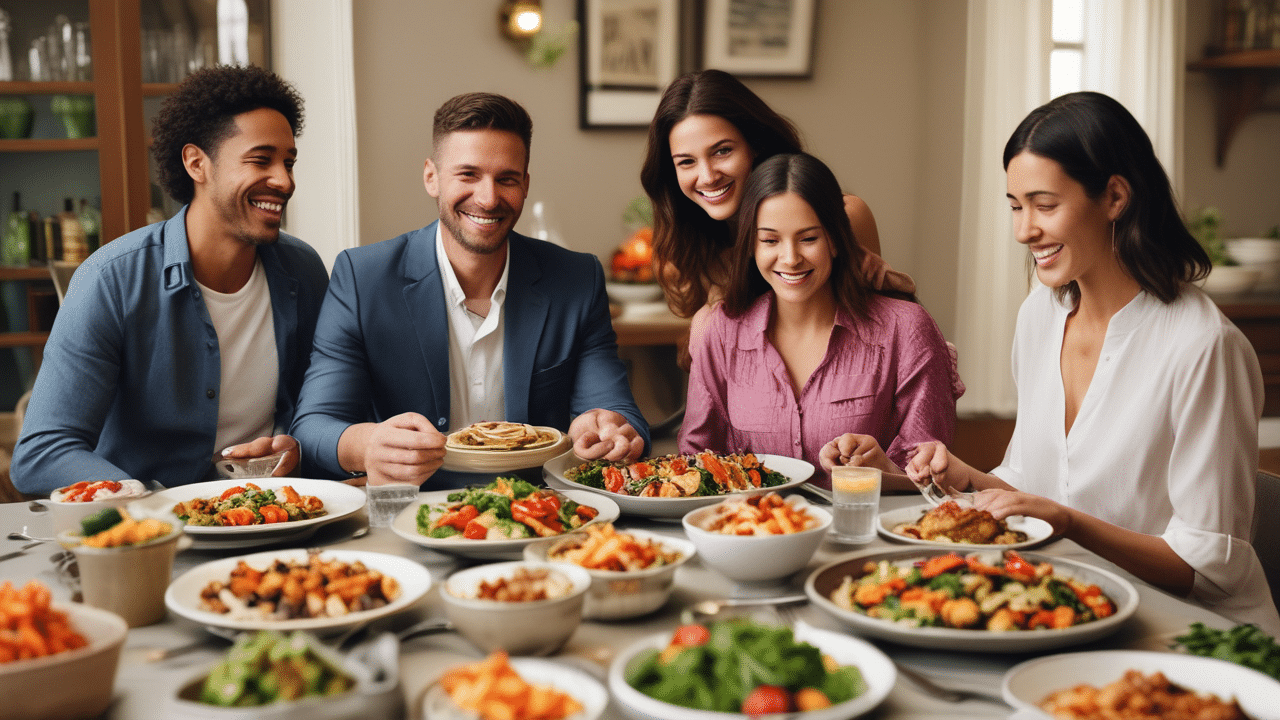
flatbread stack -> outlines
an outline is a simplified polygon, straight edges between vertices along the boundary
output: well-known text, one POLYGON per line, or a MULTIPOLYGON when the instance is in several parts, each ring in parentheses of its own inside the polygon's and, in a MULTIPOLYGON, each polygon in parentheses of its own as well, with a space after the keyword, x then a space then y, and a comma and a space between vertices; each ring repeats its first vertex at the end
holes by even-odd
POLYGON ((549 428, 538 428, 527 424, 498 421, 477 422, 451 434, 447 437, 447 447, 458 449, 494 451, 528 450, 549 446, 559 441, 559 433, 549 428))

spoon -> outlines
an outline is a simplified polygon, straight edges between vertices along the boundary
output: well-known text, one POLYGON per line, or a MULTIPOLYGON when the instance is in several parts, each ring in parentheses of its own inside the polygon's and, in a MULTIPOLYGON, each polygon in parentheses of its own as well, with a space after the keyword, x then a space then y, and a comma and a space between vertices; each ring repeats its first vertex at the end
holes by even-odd
POLYGON ((10 532, 6 537, 10 540, 24 540, 30 542, 56 542, 56 538, 46 537, 37 537, 29 535, 27 526, 23 526, 21 533, 17 531, 10 532))
POLYGON ((40 501, 31 501, 28 507, 29 511, 35 513, 43 513, 48 511, 48 507, 40 501))
POLYGON ((717 614, 726 607, 756 606, 763 605, 783 605, 802 602, 806 602, 809 598, 805 595, 792 595, 788 596, 751 598, 730 598, 715 600, 705 600, 697 603, 690 608, 696 614, 711 616, 717 614))

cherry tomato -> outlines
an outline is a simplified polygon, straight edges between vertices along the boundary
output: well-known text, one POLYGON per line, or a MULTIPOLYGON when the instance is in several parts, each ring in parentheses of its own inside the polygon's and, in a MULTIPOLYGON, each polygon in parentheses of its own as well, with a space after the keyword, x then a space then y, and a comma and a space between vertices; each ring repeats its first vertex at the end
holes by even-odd
POLYGON ((710 632, 704 625, 698 624, 687 624, 677 628, 672 639, 672 644, 683 646, 699 646, 704 644, 710 640, 710 632))
POLYGON ((791 697, 787 690, 783 687, 771 685, 762 685, 757 687, 747 696, 742 705, 741 712, 749 716, 756 716, 774 713, 783 713, 791 710, 791 697))

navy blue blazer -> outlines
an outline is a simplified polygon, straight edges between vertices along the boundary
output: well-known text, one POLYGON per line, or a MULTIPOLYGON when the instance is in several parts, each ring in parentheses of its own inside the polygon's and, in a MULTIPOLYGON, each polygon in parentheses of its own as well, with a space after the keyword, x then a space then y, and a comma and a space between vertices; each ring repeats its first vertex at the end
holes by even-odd
MULTIPOLYGON (((424 228, 375 244, 346 250, 337 257, 316 328, 311 363, 304 382, 292 431, 302 446, 304 475, 342 477, 337 451, 340 434, 353 423, 380 422, 409 410, 424 415, 442 432, 447 432, 450 413, 449 335, 443 283, 436 257, 436 222, 424 228)), ((571 420, 587 410, 599 408, 620 412, 649 444, 648 427, 633 399, 609 315, 602 268, 596 257, 513 233, 507 239, 510 256, 507 292, 504 304, 504 375, 506 420, 555 427, 566 432, 571 420)), ((452 485, 445 475, 431 485, 452 485)))

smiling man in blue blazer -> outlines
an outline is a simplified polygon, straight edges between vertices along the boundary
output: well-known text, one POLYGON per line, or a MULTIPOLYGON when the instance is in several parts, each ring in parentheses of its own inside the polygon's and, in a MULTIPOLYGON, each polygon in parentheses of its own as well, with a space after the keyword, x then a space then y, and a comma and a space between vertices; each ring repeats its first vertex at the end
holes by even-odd
POLYGON ((596 258, 514 233, 529 188, 528 162, 532 120, 520 105, 498 94, 470 93, 449 100, 435 113, 432 156, 425 162, 424 185, 439 207, 440 221, 387 241, 344 251, 336 260, 316 330, 311 364, 305 379, 292 432, 303 448, 304 470, 336 475, 367 473, 370 485, 397 482, 450 488, 471 478, 438 471, 445 455, 445 434, 479 421, 501 420, 551 426, 567 431, 579 456, 631 462, 648 449, 648 428, 631 395, 608 312, 602 268, 596 258))

